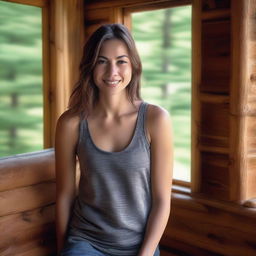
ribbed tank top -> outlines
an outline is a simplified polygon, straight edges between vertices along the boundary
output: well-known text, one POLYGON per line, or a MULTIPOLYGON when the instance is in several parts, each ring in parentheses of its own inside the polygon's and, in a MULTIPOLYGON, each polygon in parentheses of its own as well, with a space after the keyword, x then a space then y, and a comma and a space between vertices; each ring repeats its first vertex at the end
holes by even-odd
POLYGON ((143 240, 147 221, 151 206, 150 169, 150 146, 146 137, 145 128, 145 115, 147 106, 147 102, 142 102, 139 108, 136 124, 132 139, 127 147, 121 151, 117 152, 110 152, 102 150, 95 145, 89 131, 86 119, 82 119, 80 123, 80 132, 77 152, 80 164, 81 174, 79 186, 79 192, 74 205, 72 218, 70 224, 69 235, 79 240, 85 240, 89 242, 104 253, 115 256, 125 255, 126 256, 136 256, 143 240))

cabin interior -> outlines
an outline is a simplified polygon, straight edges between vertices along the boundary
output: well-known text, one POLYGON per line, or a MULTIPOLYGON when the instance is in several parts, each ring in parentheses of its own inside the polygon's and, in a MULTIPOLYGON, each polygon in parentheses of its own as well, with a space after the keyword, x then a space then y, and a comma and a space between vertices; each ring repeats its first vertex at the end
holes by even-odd
POLYGON ((256 37, 256 0, 82 0, 8 0, 11 2, 35 6, 42 8, 43 40, 43 83, 44 105, 44 150, 35 152, 0 158, 0 256, 48 256, 56 254, 54 218, 55 199, 54 134, 56 121, 62 112, 66 109, 69 97, 78 75, 78 67, 84 42, 95 29, 102 24, 113 23, 122 23, 132 30, 131 13, 188 5, 192 7, 192 82, 191 149, 192 155, 191 182, 173 180, 171 210, 169 221, 160 243, 161 256, 256 256, 256 250, 256 37))

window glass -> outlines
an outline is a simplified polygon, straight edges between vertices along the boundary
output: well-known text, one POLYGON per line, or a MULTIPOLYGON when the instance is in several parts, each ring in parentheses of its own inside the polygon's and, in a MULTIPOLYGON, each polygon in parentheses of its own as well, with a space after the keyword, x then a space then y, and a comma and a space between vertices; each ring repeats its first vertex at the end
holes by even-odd
POLYGON ((0 157, 42 149, 43 145, 43 120, 42 73, 42 21, 41 8, 19 4, 0 1, 0 157))
POLYGON ((132 14, 132 32, 135 39, 138 50, 142 60, 143 69, 142 86, 142 95, 143 99, 152 103, 160 105, 169 111, 172 117, 174 141, 174 179, 186 181, 190 181, 191 165, 191 5, 181 7, 142 12, 132 14))

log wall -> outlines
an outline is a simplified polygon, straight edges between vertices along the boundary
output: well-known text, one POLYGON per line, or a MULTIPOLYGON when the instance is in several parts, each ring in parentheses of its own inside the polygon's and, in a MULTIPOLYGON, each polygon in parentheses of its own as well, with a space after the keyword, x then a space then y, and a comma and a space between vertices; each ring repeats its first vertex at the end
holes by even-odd
POLYGON ((55 250, 55 227, 54 223, 55 209, 55 186, 54 152, 52 149, 28 154, 24 154, 5 158, 1 158, 0 163, 0 242, 0 255, 3 256, 52 256, 56 254, 55 250))

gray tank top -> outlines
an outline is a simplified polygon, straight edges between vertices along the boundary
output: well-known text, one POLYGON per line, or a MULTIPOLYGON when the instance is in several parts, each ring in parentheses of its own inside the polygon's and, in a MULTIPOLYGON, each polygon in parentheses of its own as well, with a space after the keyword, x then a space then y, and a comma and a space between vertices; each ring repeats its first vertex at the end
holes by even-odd
POLYGON ((69 231, 69 235, 79 240, 86 240, 103 252, 113 256, 117 255, 134 256, 137 254, 143 240, 147 221, 151 206, 150 169, 150 146, 146 137, 144 125, 147 103, 142 102, 139 108, 135 129, 132 139, 127 147, 121 151, 117 152, 109 152, 99 149, 94 143, 89 132, 86 119, 81 120, 80 125, 80 132, 77 152, 80 164, 81 171, 81 175, 79 187, 79 193, 76 199, 70 224, 69 231))

